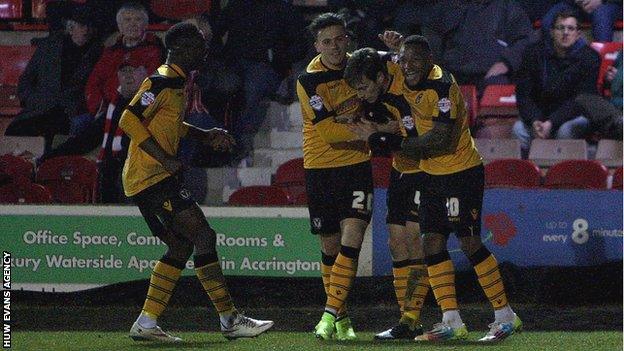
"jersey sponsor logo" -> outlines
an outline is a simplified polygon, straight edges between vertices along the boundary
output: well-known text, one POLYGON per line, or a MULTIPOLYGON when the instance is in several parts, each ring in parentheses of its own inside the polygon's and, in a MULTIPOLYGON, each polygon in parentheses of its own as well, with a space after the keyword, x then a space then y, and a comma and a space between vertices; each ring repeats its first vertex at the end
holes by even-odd
POLYGON ((323 100, 319 95, 315 95, 310 98, 309 103, 312 108, 317 111, 320 111, 323 107, 323 100))
POLYGON ((141 105, 146 106, 148 106, 154 103, 155 99, 155 97, 153 93, 149 91, 145 91, 141 96, 141 105))
POLYGON ((355 110, 359 107, 360 102, 359 101, 356 97, 352 97, 338 104, 335 109, 337 115, 339 115, 354 111, 355 110))
POLYGON ((404 116, 402 119, 403 124, 406 129, 410 130, 414 129, 415 123, 414 125, 414 121, 412 117, 408 115, 409 116, 404 116))
POLYGON ((420 93, 416 96, 415 100, 415 104, 419 104, 421 101, 424 95, 424 93, 420 93))
POLYGON ((443 98, 438 101, 438 107, 441 112, 445 113, 451 110, 451 101, 447 98, 443 98))

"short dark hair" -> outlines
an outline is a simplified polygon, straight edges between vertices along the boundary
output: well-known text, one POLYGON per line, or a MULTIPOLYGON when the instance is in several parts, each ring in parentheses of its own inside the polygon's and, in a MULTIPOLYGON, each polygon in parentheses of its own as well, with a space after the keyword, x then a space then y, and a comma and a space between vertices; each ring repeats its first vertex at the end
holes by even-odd
POLYGON ((165 34, 164 42, 166 49, 170 50, 180 45, 179 44, 180 40, 189 39, 194 39, 196 38, 203 41, 203 36, 197 27, 193 24, 186 22, 181 22, 176 24, 169 28, 165 34))
POLYGON ((431 48, 429 43, 425 36, 418 35, 413 35, 409 36, 404 40, 403 45, 412 45, 417 47, 427 54, 431 54, 431 48))
POLYGON ((355 50, 348 60, 344 72, 344 78, 348 84, 352 87, 361 81, 363 76, 372 81, 376 81, 379 72, 387 73, 387 69, 385 63, 382 59, 377 50, 368 47, 355 50))
POLYGON ((554 19, 552 23, 552 27, 549 29, 554 29, 554 27, 556 23, 559 19, 563 19, 572 17, 576 19, 577 23, 577 26, 581 22, 579 14, 577 11, 570 9, 564 9, 556 14, 554 19))
POLYGON ((346 23, 343 17, 338 14, 329 12, 331 13, 324 13, 316 17, 311 23, 308 28, 314 39, 317 37, 319 31, 323 29, 328 27, 337 25, 341 26, 346 29, 346 23))

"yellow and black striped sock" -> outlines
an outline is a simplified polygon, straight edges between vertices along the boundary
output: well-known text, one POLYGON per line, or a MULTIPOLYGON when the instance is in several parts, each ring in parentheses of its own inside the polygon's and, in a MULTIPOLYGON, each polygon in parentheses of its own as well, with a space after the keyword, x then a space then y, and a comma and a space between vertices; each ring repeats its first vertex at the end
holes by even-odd
POLYGON ((359 249, 357 248, 342 246, 339 254, 337 257, 332 269, 330 280, 330 285, 325 310, 335 315, 342 309, 346 301, 352 284, 357 271, 357 261, 359 254, 359 249))
POLYGON ((322 252, 321 270, 321 274, 324 290, 327 296, 328 292, 329 294, 329 289, 331 273, 332 268, 334 263, 336 259, 336 256, 330 256, 322 252))
POLYGON ((401 313, 403 313, 405 305, 408 280, 410 270, 409 266, 410 260, 403 260, 401 261, 393 261, 392 266, 393 266, 392 270, 394 279, 393 284, 398 304, 400 308, 401 313))
POLYGON ((440 253, 426 257, 427 269, 429 276, 429 281, 435 297, 438 304, 441 308, 442 312, 458 309, 455 285, 455 277, 453 264, 447 251, 444 251, 440 253))
POLYGON ((164 256, 161 260, 157 262, 151 275, 149 286, 145 302, 142 310, 146 315, 155 320, 162 314, 168 303, 177 282, 185 265, 184 263, 176 261, 168 257, 164 256))
POLYGON ((501 275, 499 270, 497 261, 495 258, 485 246, 481 246, 470 258, 470 260, 478 277, 478 281, 482 287, 485 294, 495 309, 500 309, 507 306, 508 302, 505 291, 501 275))
POLYGON ((230 295, 220 266, 216 255, 203 255, 195 256, 194 260, 195 264, 195 272, 203 287, 219 314, 233 313, 235 308, 230 295))
POLYGON ((404 311, 404 316, 403 320, 409 324, 413 328, 418 324, 425 299, 430 287, 429 277, 428 275, 427 268, 422 259, 415 260, 412 260, 410 267, 410 274, 408 278, 408 286, 404 311))
MULTIPOLYGON (((327 298, 329 291, 331 272, 332 268, 337 256, 333 256, 327 255, 322 252, 321 272, 324 289, 327 298)), ((340 317, 346 315, 347 311, 346 306, 346 302, 337 313, 337 316, 340 317)))

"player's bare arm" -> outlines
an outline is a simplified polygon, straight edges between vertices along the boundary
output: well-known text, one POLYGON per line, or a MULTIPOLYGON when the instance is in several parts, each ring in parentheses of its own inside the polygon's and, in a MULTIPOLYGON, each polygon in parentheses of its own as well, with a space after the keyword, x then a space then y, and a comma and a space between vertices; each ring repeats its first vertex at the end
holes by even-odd
POLYGON ((216 150, 222 152, 231 151, 233 146, 235 145, 235 139, 229 134, 227 130, 220 128, 203 129, 184 123, 184 125, 188 130, 186 136, 188 138, 202 142, 205 145, 207 145, 216 150))
POLYGON ((177 160, 174 156, 168 154, 156 141, 151 135, 150 137, 139 144, 139 147, 159 162, 165 169, 168 173, 172 174, 176 174, 181 170, 183 166, 181 162, 177 160))
POLYGON ((454 151, 455 145, 453 141, 453 124, 434 122, 434 126, 433 129, 418 137, 405 138, 402 143, 402 148, 401 153, 407 157, 415 159, 430 158, 452 153, 454 151))

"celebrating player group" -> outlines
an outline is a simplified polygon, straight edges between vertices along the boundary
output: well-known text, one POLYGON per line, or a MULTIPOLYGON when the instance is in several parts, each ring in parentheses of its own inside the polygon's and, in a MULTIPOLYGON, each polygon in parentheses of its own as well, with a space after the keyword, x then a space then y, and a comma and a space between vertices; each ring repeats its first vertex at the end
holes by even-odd
MULTIPOLYGON (((389 53, 363 47, 349 55, 350 41, 343 18, 331 12, 315 17, 309 27, 318 53, 297 80, 297 92, 303 115, 303 153, 311 232, 319 237, 322 281, 327 298, 322 316, 314 328, 314 335, 319 339, 353 340, 357 338, 346 303, 357 271, 358 259, 365 231, 370 222, 373 197, 371 154, 392 156, 392 168, 387 198, 389 239, 396 296, 401 313, 396 324, 374 336, 377 340, 413 339, 419 342, 466 339, 469 332, 460 315, 456 295, 454 267, 446 247, 450 233, 457 236, 477 275, 479 283, 494 309, 494 319, 480 341, 489 342, 502 340, 522 330, 522 323, 509 304, 496 259, 482 243, 480 236, 484 180, 484 166, 468 127, 467 111, 457 83, 451 74, 433 62, 429 44, 423 36, 402 37, 398 32, 385 32, 379 37, 389 47, 389 53), (442 312, 442 321, 426 328, 420 324, 421 310, 430 287, 442 312)), ((165 36, 168 61, 145 81, 121 118, 120 126, 132 140, 123 173, 124 191, 137 204, 151 231, 167 244, 167 251, 154 268, 143 309, 130 331, 132 339, 176 342, 182 339, 162 331, 156 321, 166 306, 186 261, 194 254, 195 273, 220 316, 222 334, 228 338, 255 337, 272 327, 273 322, 248 318, 235 308, 220 267, 216 247, 216 235, 178 178, 182 165, 174 157, 181 137, 194 138, 217 150, 229 150, 234 140, 222 129, 202 130, 183 123, 186 78, 203 60, 206 50, 201 31, 188 22, 172 26, 165 36)))

